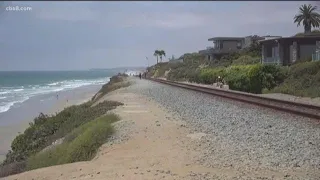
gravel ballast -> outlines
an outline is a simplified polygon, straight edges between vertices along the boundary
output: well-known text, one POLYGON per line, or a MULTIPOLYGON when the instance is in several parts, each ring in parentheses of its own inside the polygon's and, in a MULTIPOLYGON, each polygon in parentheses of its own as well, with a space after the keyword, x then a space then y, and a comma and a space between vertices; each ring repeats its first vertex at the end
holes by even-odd
POLYGON ((208 135, 201 139, 202 145, 206 152, 199 158, 199 162, 209 167, 227 167, 242 168, 248 170, 269 168, 284 169, 292 168, 301 169, 320 169, 320 125, 319 121, 268 109, 229 100, 214 96, 183 89, 145 80, 134 80, 138 82, 127 89, 130 91, 142 94, 154 100, 163 106, 172 113, 176 113, 185 120, 195 133, 204 133, 208 135))

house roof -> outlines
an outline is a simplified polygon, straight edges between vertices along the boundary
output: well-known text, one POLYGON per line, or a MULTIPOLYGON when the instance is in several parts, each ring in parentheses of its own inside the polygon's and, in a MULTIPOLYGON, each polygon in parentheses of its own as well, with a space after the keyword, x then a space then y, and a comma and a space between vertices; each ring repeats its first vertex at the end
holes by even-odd
POLYGON ((223 40, 244 40, 244 38, 242 37, 215 37, 208 39, 208 41, 212 41, 223 40))
POLYGON ((306 35, 302 36, 296 36, 286 37, 272 38, 274 39, 261 40, 258 42, 268 42, 276 40, 292 40, 307 39, 319 39, 320 41, 320 35, 306 35))

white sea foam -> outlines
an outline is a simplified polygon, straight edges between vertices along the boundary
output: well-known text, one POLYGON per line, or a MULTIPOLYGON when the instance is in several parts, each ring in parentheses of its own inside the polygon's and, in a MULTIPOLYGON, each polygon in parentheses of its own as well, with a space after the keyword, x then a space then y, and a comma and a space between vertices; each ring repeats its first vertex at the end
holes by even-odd
MULTIPOLYGON (((6 89, 6 91, 4 91, 0 92, 0 95, 8 94, 12 94, 9 99, 5 99, 9 102, 0 101, 0 113, 8 111, 8 110, 14 106, 19 105, 19 103, 22 103, 31 97, 38 95, 45 94, 62 91, 65 90, 69 90, 89 85, 101 85, 106 83, 110 80, 109 76, 108 78, 104 78, 89 80, 69 80, 57 82, 53 82, 45 85, 40 85, 26 86, 26 89, 22 86, 15 89, 10 88, 10 90, 6 89)), ((6 98, 0 97, 1 100, 6 98)))
POLYGON ((7 94, 10 92, 8 91, 3 91, 5 92, 0 92, 0 95, 7 94))
POLYGON ((15 92, 23 91, 25 89, 14 89, 16 90, 12 90, 15 92))
POLYGON ((22 99, 15 101, 8 102, 3 105, 0 106, 0 113, 8 111, 9 109, 15 105, 23 102, 29 99, 29 97, 23 97, 22 99))
POLYGON ((59 82, 57 82, 48 84, 50 86, 55 86, 59 84, 59 82))

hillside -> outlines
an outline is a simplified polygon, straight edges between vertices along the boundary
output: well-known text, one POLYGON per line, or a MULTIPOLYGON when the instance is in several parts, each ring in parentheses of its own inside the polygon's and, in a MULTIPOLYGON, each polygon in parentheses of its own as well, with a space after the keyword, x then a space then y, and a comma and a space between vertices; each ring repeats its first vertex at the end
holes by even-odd
POLYGON ((241 52, 228 55, 223 57, 219 60, 211 61, 206 61, 204 56, 197 53, 189 54, 185 54, 184 62, 180 63, 159 63, 148 68, 148 77, 161 78, 165 78, 169 80, 180 81, 186 81, 204 84, 212 84, 218 81, 217 80, 218 76, 222 77, 225 83, 228 84, 230 89, 259 94, 262 93, 281 93, 304 97, 320 97, 320 62, 310 62, 311 59, 300 61, 290 67, 286 67, 274 65, 261 65, 258 51, 259 53, 259 47, 255 47, 241 52))

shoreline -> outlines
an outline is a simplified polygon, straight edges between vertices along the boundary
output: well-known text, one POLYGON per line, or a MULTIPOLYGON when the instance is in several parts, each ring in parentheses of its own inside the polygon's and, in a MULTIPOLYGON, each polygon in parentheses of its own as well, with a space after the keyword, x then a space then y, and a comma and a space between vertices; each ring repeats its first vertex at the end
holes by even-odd
MULTIPOLYGON (((68 97, 67 95, 59 97, 59 99, 51 105, 43 113, 49 115, 53 115, 60 112, 66 108, 73 105, 78 105, 83 103, 86 102, 92 98, 99 89, 101 86, 99 84, 99 88, 83 87, 76 88, 68 91, 60 92, 60 94, 69 93, 73 95, 68 97)), ((38 116, 40 112, 36 112, 37 114, 36 116, 30 117, 27 118, 20 121, 21 122, 17 122, 10 124, 0 125, 0 137, 6 137, 0 139, 0 163, 2 163, 5 158, 7 153, 11 148, 11 144, 15 137, 26 130, 29 126, 30 121, 32 123, 34 118, 38 116)), ((18 107, 16 111, 19 111, 18 107)), ((31 111, 34 109, 30 110, 29 109, 27 110, 31 111)), ((49 96, 51 95, 46 95, 49 96)), ((27 112, 30 113, 32 112, 27 112)))

